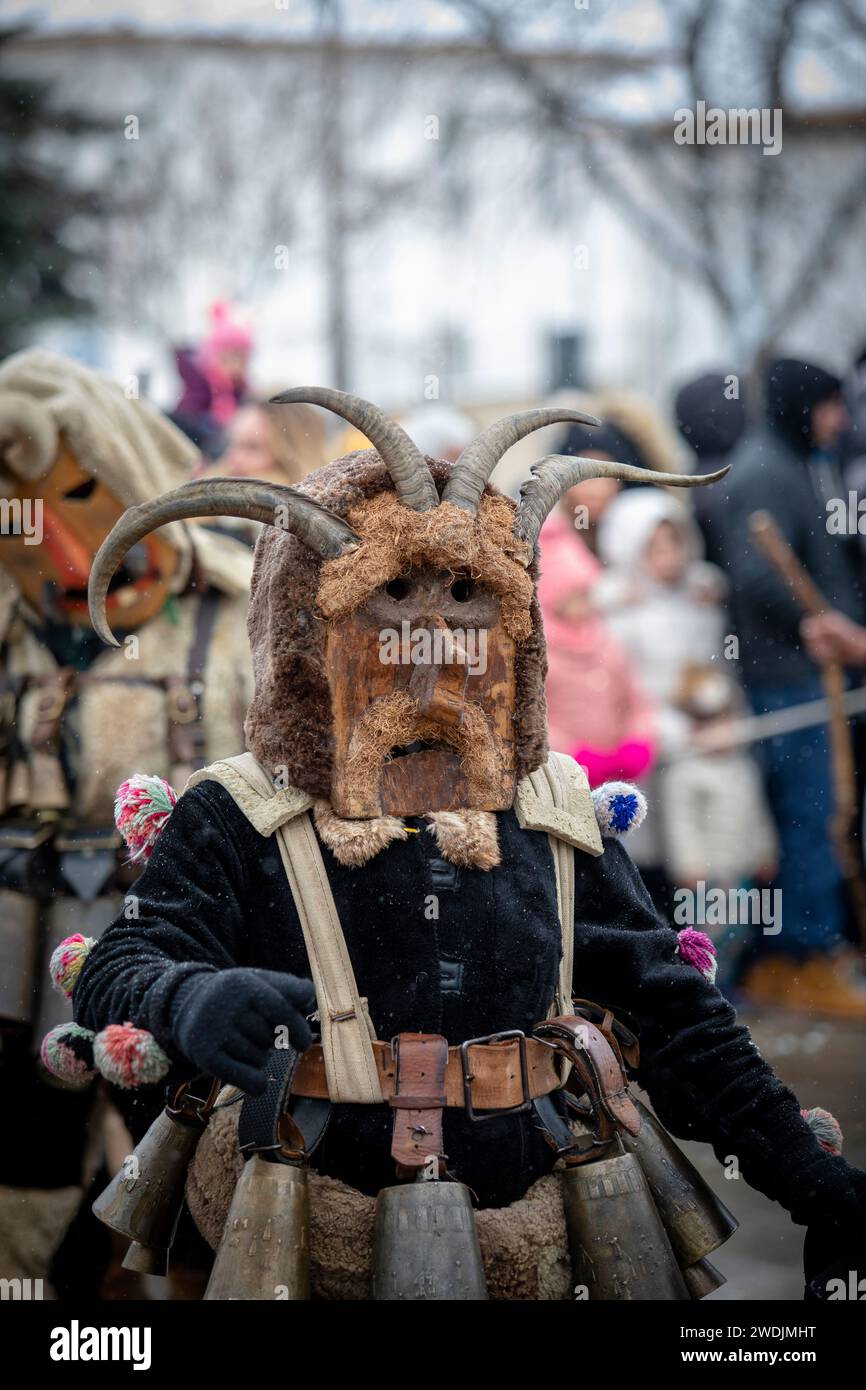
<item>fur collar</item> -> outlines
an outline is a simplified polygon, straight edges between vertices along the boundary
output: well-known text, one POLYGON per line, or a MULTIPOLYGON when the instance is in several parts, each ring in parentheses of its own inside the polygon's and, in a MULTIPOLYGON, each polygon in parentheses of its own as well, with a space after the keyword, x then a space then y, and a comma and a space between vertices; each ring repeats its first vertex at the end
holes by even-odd
MULTIPOLYGON (((407 839, 411 831, 400 818, 381 816, 366 820, 345 819, 336 815, 326 800, 315 800, 313 809, 316 828, 320 837, 341 864, 351 867, 361 867, 393 841, 407 839)), ((489 870, 501 863, 495 813, 471 810, 459 812, 442 811, 426 814, 427 832, 433 834, 441 855, 457 866, 489 870)))

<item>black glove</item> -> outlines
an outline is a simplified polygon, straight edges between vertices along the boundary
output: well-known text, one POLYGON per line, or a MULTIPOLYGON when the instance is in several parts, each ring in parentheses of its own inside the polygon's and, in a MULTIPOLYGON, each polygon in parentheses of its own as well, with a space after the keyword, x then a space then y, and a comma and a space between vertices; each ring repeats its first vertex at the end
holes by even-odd
POLYGON ((811 1226, 807 1230, 804 1247, 805 1300, 861 1300, 866 1297, 866 1240, 842 1240, 837 1232, 820 1227, 811 1226))
POLYGON ((205 1072, 256 1096, 262 1094, 267 1086, 266 1059, 275 1045, 275 1030, 281 1025, 286 1028, 291 1046, 302 1052, 311 1045, 311 1032, 304 1016, 315 1010, 316 1002, 312 981, 281 972, 252 968, 234 968, 218 971, 197 973, 184 981, 173 1003, 173 1036, 183 1056, 205 1072))
POLYGON ((838 1159, 837 1163, 847 1183, 848 1191, 845 1202, 809 1220, 804 1246, 804 1270, 807 1299, 850 1298, 849 1288, 859 1288, 860 1279, 864 1280, 863 1294, 866 1294, 866 1173, 838 1159), (844 1284, 845 1292, 839 1293, 844 1284))

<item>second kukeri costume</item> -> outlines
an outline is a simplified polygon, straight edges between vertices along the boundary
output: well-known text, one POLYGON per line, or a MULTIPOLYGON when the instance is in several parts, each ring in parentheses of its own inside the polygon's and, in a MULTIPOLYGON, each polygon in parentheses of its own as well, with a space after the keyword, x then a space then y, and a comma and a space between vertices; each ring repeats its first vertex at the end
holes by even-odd
POLYGON ((86 595, 90 566, 105 532, 129 507, 187 479, 198 455, 186 439, 153 409, 89 368, 39 349, 10 356, 0 368, 0 480, 5 522, 0 551, 0 1024, 4 1042, 0 1078, 8 1105, 27 1116, 31 1134, 53 1135, 50 1151, 29 1143, 9 1145, 0 1170, 0 1264, 5 1275, 48 1279, 48 1262, 82 1196, 82 1176, 87 1164, 89 1097, 61 1094, 46 1082, 35 1053, 45 1032, 73 1018, 67 989, 84 941, 96 938, 122 909, 137 869, 126 862, 114 823, 114 794, 129 772, 141 767, 181 785, 193 770, 236 749, 253 685, 243 626, 251 567, 245 547, 194 526, 177 526, 141 543, 112 583, 109 608, 125 640, 119 650, 105 650, 90 628, 86 595), (50 988, 45 964, 57 949, 57 991, 50 988))
MULTIPOLYGON (((451 466, 424 458, 382 411, 343 393, 310 389, 283 396, 329 406, 364 431, 376 449, 336 461, 293 489, 226 480, 188 486, 128 514, 104 544, 90 580, 94 626, 110 641, 103 603, 112 572, 132 544, 167 520, 225 512, 268 522, 257 546, 249 622, 257 689, 246 724, 247 753, 195 773, 167 822, 138 885, 139 919, 114 923, 85 962, 73 996, 77 1023, 93 1031, 128 1022, 150 1032, 174 1063, 177 1083, 199 1071, 246 1092, 240 1108, 225 1094, 192 1171, 189 1202, 211 1238, 225 1210, 233 1109, 244 1163, 212 1277, 209 1297, 306 1297, 311 1283, 303 1256, 312 1232, 313 1290, 330 1297, 363 1296, 368 1260, 373 1298, 515 1297, 501 1276, 504 1251, 536 1201, 538 1231, 553 1211, 564 1249, 563 1207, 549 1206, 550 1172, 560 1167, 575 1279, 593 1297, 690 1298, 714 1286, 702 1259, 732 1228, 681 1165, 676 1201, 659 1175, 672 1170, 667 1137, 627 1090, 626 1073, 637 1078, 674 1134, 711 1142, 720 1160, 734 1155, 748 1181, 830 1235, 863 1231, 866 1177, 827 1152, 708 976, 711 957, 698 933, 683 941, 659 919, 616 832, 632 820, 637 798, 626 788, 601 789, 595 808, 582 772, 570 758, 547 754, 543 694, 545 648, 535 595, 537 532, 563 490, 595 472, 628 477, 621 465, 569 458, 542 460, 516 506, 486 485, 498 457, 520 436, 575 412, 538 410, 497 422, 451 466), (350 1224, 363 1251, 353 1282, 332 1250, 350 1224), (395 633, 418 646, 394 663, 381 655, 395 633), (486 633, 486 661, 469 662, 471 633, 486 633), (271 1241, 252 1240, 265 1216, 271 1241)), ((166 1245, 170 1231, 143 1220, 135 1183, 121 1178, 101 1202, 103 1216, 141 1242, 166 1245)), ((162 1127, 173 1159, 191 1149, 208 1111, 180 1087, 162 1127)), ((537 1270, 517 1296, 550 1296, 549 1266, 559 1247, 525 1240, 519 1251, 537 1270)), ((673 481, 641 470, 641 482, 673 481)))

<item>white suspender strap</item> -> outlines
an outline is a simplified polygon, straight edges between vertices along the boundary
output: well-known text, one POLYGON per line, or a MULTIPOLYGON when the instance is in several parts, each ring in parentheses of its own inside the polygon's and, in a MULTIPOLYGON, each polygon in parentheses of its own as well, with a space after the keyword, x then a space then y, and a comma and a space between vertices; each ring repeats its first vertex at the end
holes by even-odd
POLYGON ((287 821, 275 834, 303 932, 317 996, 324 1061, 330 1098, 333 1102, 381 1103, 382 1095, 372 1042, 375 1036, 365 999, 360 996, 315 831, 308 812, 287 821))
POLYGON ((372 1041, 375 1037, 366 999, 360 997, 319 844, 308 810, 312 799, 294 788, 277 789, 255 758, 249 753, 213 764, 192 777, 186 787, 211 779, 223 784, 251 823, 264 835, 274 834, 303 932, 318 1004, 322 1045, 330 1098, 335 1102, 381 1103, 382 1096, 372 1041))

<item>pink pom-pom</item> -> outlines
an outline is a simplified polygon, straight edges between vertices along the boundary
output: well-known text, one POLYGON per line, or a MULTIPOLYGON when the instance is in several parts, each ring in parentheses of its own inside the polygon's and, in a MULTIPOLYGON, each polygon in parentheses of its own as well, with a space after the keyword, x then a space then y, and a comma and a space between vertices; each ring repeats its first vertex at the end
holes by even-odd
POLYGON ((687 927, 678 933, 678 953, 683 963, 690 965, 699 970, 710 983, 715 983, 717 968, 716 949, 711 940, 706 934, 691 927, 687 927))
POLYGON ((843 1144, 843 1137, 841 1127, 831 1112, 819 1107, 815 1107, 811 1109, 801 1109, 801 1115, 811 1129, 822 1149, 834 1156, 841 1155, 843 1144))
POLYGON ((51 955, 49 963, 49 973, 53 986, 67 998, 71 997, 83 966, 95 943, 95 938, 89 938, 77 933, 64 939, 51 955))
POLYGON ((129 861, 135 863, 147 860, 177 801, 177 794, 168 782, 156 775, 136 774, 119 786, 115 800, 115 823, 129 851, 129 861))
POLYGON ((150 1032, 128 1022, 121 1025, 109 1025, 96 1036, 93 1047, 95 1065, 106 1080, 124 1089, 130 1089, 159 1082, 169 1070, 171 1063, 150 1032))

